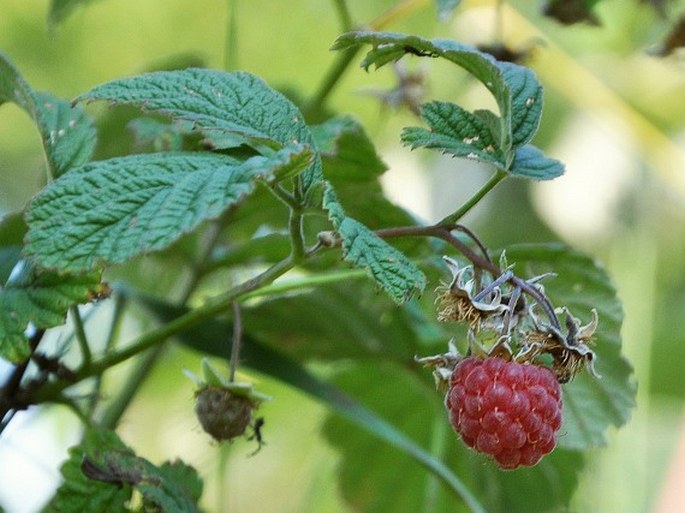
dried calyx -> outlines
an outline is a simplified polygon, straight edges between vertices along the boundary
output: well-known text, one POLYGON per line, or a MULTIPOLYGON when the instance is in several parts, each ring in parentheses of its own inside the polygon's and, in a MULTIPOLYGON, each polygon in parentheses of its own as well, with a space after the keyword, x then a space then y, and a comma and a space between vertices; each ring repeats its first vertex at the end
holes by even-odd
MULTIPOLYGON (((520 363, 548 364, 551 359, 551 366, 560 384, 570 381, 586 367, 595 377, 594 365, 595 355, 590 347, 598 322, 597 312, 593 309, 591 322, 583 327, 565 306, 555 311, 540 282, 551 274, 545 274, 526 280, 517 277, 503 256, 499 265, 504 270, 497 274, 469 265, 461 265, 453 258, 443 257, 453 275, 450 283, 438 287, 438 320, 444 322, 462 322, 468 324, 468 337, 469 353, 480 357, 495 356, 520 363), (564 330, 556 314, 562 314, 566 320, 564 330)), ((434 368, 436 381, 443 384, 461 358, 454 343, 450 342, 448 353, 417 360, 434 368)))

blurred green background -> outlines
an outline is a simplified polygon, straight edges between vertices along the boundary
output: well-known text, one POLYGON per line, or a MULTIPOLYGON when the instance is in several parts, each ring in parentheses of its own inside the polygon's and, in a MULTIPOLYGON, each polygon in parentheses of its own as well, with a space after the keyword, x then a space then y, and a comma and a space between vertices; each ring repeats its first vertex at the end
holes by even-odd
MULTIPOLYGON (((534 47, 526 63, 536 71, 547 95, 542 126, 536 142, 567 165, 567 175, 550 183, 505 182, 465 220, 493 249, 513 242, 563 240, 604 262, 625 304, 624 352, 635 368, 639 403, 628 426, 611 434, 609 447, 591 452, 572 506, 572 512, 685 512, 685 415, 685 90, 685 61, 676 55, 664 59, 650 55, 672 25, 673 16, 663 18, 648 3, 635 0, 601 0, 594 10, 602 26, 582 24, 567 28, 540 15, 540 0, 502 3, 498 20, 495 1, 465 1, 450 19, 438 23, 432 1, 413 1, 384 29, 454 39, 472 44, 492 43, 497 36, 513 48, 534 47), (679 503, 666 503, 674 489, 681 494, 679 503)), ((69 99, 106 80, 181 63, 194 63, 217 69, 240 68, 257 74, 273 86, 305 98, 315 93, 336 56, 327 50, 342 28, 334 2, 322 0, 202 0, 97 0, 75 10, 62 24, 47 27, 48 1, 0 0, 0 50, 8 55, 32 86, 69 99)), ((182 368, 198 369, 198 356, 174 347, 147 383, 121 424, 121 438, 151 461, 178 457, 196 466, 206 480, 204 503, 209 510, 236 512, 348 512, 335 483, 337 455, 319 433, 325 409, 298 393, 262 377, 261 389, 277 398, 265 407, 267 446, 257 457, 245 457, 254 449, 243 442, 227 448, 211 444, 192 414, 192 383, 181 375, 182 368)), ((400 127, 418 122, 408 109, 380 105, 379 96, 397 84, 391 67, 368 74, 353 64, 335 89, 327 106, 333 111, 353 114, 364 124, 390 168, 383 180, 390 196, 428 222, 436 221, 472 194, 488 176, 488 170, 398 146, 400 127)), ((78 421, 66 411, 55 408, 19 415, 0 441, 0 504, 9 512, 37 511, 59 480, 58 466, 69 446, 78 440, 78 421)), ((0 214, 20 209, 43 186, 45 174, 39 136, 26 115, 12 104, 0 109, 0 214)), ((461 72, 443 63, 411 60, 409 70, 423 75, 426 98, 441 98, 480 108, 492 101, 461 72)), ((368 23, 396 3, 389 1, 349 0, 350 15, 356 24, 368 23)), ((108 391, 118 387, 126 369, 117 369, 107 380, 108 391)), ((664 2, 668 13, 684 12, 685 2, 664 2)), ((131 320, 122 337, 143 328, 131 320)), ((107 305, 94 315, 107 319, 107 305)), ((102 105, 91 108, 91 113, 103 113, 102 105)), ((100 154, 117 152, 104 146, 100 154)))

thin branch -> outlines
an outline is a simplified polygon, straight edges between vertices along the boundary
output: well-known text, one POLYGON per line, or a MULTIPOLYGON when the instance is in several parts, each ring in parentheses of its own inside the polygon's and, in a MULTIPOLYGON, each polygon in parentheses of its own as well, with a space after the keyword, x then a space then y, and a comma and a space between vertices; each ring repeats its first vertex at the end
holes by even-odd
POLYGON ((230 367, 229 382, 234 382, 236 371, 239 364, 240 356, 240 351, 242 339, 242 324, 241 311, 239 302, 234 300, 231 305, 233 316, 233 329, 231 350, 230 359, 230 367))
MULTIPOLYGON (((124 311, 127 299, 123 294, 116 294, 114 300, 114 307, 106 341, 105 340, 104 354, 109 354, 114 348, 120 334, 124 311)), ((94 383, 91 395, 86 408, 87 416, 91 419, 98 402, 102 385, 103 377, 101 373, 94 377, 94 383)))
MULTIPOLYGON (((7 427, 18 407, 23 407, 23 404, 18 405, 16 396, 20 390, 20 385, 28 367, 30 361, 30 357, 23 362, 17 365, 3 386, 0 390, 0 434, 7 427)), ((36 330, 28 340, 30 355, 34 354, 45 333, 45 330, 36 330)))
POLYGON ((473 208, 488 193, 498 184, 508 176, 508 173, 502 170, 497 169, 494 175, 463 205, 459 209, 447 216, 437 223, 437 225, 453 225, 459 222, 463 216, 473 208))
POLYGON ((351 30, 353 26, 352 18, 346 0, 332 0, 335 6, 339 16, 342 30, 344 32, 351 30))
POLYGON ((92 355, 84 327, 84 324, 77 306, 73 304, 69 309, 74 327, 74 331, 81 353, 82 358, 81 367, 86 368, 89 366, 92 360, 92 355))
MULTIPOLYGON (((189 311, 185 314, 165 324, 154 331, 141 335, 127 347, 115 353, 103 356, 100 360, 94 361, 88 369, 83 369, 76 373, 76 382, 95 376, 161 343, 170 337, 186 330, 213 317, 229 308, 231 303, 249 292, 268 284, 294 267, 291 258, 286 258, 272 266, 260 274, 235 287, 229 291, 208 301, 205 305, 189 311)), ((38 403, 54 400, 65 389, 75 383, 61 380, 56 382, 47 384, 35 393, 32 399, 33 403, 38 403)))

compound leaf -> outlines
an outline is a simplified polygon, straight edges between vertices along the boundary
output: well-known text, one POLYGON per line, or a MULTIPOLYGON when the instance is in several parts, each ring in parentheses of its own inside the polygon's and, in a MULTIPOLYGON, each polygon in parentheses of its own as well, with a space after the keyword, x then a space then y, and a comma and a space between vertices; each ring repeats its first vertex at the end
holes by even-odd
POLYGON ((0 52, 0 104, 11 101, 15 103, 29 114, 39 129, 47 159, 53 178, 59 177, 70 168, 83 164, 90 158, 96 143, 96 132, 93 122, 80 107, 72 108, 69 102, 58 98, 47 92, 37 92, 33 90, 6 56, 0 52))
POLYGON ((533 145, 526 145, 516 149, 514 160, 509 170, 510 173, 514 175, 537 180, 549 180, 562 176, 566 168, 560 161, 546 157, 542 151, 533 145))
POLYGON ((65 275, 40 269, 28 259, 18 264, 4 287, 0 289, 0 357, 16 362, 25 360, 29 355, 29 348, 24 333, 30 321, 37 330, 53 327, 63 323, 68 309, 71 305, 88 302, 108 291, 107 286, 100 283, 99 273, 93 273, 77 275, 65 275))
POLYGON ((362 66, 367 69, 372 65, 378 67, 398 59, 407 54, 429 57, 438 57, 446 59, 462 67, 482 83, 493 95, 499 108, 501 123, 499 147, 506 155, 514 147, 528 141, 537 128, 541 111, 542 88, 531 70, 515 64, 498 62, 492 56, 473 47, 450 40, 439 39, 429 40, 417 36, 380 32, 359 31, 342 34, 334 43, 333 49, 342 49, 370 43, 373 47, 362 62, 362 66))
POLYGON ((621 342, 620 331, 623 315, 621 304, 606 272, 591 259, 562 245, 519 245, 506 248, 506 255, 510 262, 516 262, 516 272, 525 276, 533 276, 553 271, 558 276, 545 281, 545 290, 556 307, 565 306, 584 323, 590 322, 592 308, 597 309, 599 316, 599 327, 595 336, 596 344, 593 348, 597 355, 595 367, 601 378, 594 378, 585 371, 572 382, 563 386, 564 394, 564 420, 558 442, 561 447, 577 450, 582 450, 606 444, 606 430, 612 425, 618 427, 626 423, 635 404, 635 384, 631 378, 632 368, 621 354, 621 342))
POLYGON ((87 164, 71 171, 47 187, 34 198, 27 211, 27 252, 36 256, 43 267, 56 267, 69 271, 80 271, 122 262, 135 256, 167 247, 185 233, 192 230, 205 220, 217 217, 230 206, 236 205, 253 190, 258 179, 270 182, 294 175, 312 162, 313 154, 309 147, 299 146, 282 150, 269 157, 257 156, 241 162, 222 155, 191 153, 171 153, 135 155, 87 164))
POLYGON ((408 127, 404 129, 401 137, 403 143, 414 149, 418 147, 425 147, 435 149, 459 157, 474 159, 504 167, 504 157, 498 147, 498 142, 494 138, 491 129, 477 116, 452 103, 435 101, 421 105, 421 116, 428 125, 430 130, 414 127, 408 127))
MULTIPOLYGON (((155 111, 175 119, 189 121, 206 133, 214 131, 232 136, 233 145, 248 144, 264 154, 294 144, 303 144, 314 146, 313 136, 296 106, 282 94, 269 87, 262 79, 245 72, 226 72, 206 69, 192 68, 180 71, 162 71, 116 80, 97 86, 79 97, 80 101, 108 100, 118 104, 132 104, 150 111, 155 111)), ((321 163, 317 156, 303 177, 304 187, 308 189, 321 181, 321 163)))

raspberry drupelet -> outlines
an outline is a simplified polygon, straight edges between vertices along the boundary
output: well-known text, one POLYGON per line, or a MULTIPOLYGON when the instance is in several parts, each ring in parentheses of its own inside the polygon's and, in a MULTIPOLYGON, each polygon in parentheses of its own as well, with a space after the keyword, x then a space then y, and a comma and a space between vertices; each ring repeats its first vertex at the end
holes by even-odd
POLYGON ((480 358, 471 356, 457 364, 450 378, 450 386, 445 400, 450 416, 450 422, 466 444, 477 451, 491 456, 500 467, 511 471, 521 466, 533 466, 545 455, 551 452, 556 444, 556 437, 562 423, 562 403, 560 386, 552 370, 542 366, 518 363, 497 357, 480 358))

